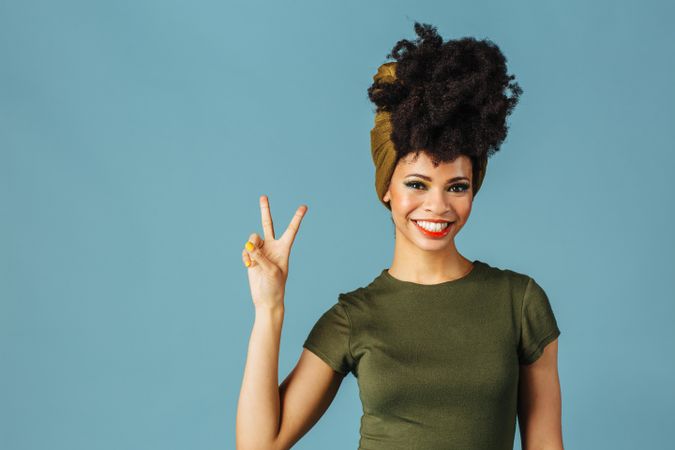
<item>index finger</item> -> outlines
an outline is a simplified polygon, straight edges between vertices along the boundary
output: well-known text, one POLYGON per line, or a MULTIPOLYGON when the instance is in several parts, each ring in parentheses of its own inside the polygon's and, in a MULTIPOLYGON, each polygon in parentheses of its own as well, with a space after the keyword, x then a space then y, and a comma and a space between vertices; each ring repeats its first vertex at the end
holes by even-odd
POLYGON ((308 208, 306 205, 301 205, 296 211, 288 227, 282 236, 282 239, 289 239, 289 245, 292 245, 299 228, 301 221, 305 214, 308 208))
POLYGON ((271 239, 275 239, 273 223, 271 215, 268 197, 265 195, 261 195, 260 200, 261 218, 263 230, 264 238, 266 240, 271 239))

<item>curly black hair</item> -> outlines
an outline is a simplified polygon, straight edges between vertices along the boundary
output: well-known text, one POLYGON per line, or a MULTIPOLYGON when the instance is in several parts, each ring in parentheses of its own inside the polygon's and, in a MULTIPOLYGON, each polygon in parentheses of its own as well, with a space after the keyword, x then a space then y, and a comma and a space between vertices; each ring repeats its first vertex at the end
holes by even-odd
POLYGON ((481 41, 469 36, 444 42, 432 25, 415 22, 414 28, 418 38, 414 41, 404 39, 397 42, 387 57, 396 59, 396 81, 392 83, 376 81, 368 89, 368 97, 377 106, 376 111, 390 111, 392 127, 391 137, 399 159, 410 153, 417 153, 422 150, 429 155, 435 165, 453 160, 461 154, 471 157, 475 170, 477 158, 486 158, 498 151, 507 134, 506 119, 518 102, 522 89, 514 80, 516 76, 507 74, 506 59, 496 44, 487 39, 481 41), (506 88, 512 92, 508 98, 505 94, 506 88))

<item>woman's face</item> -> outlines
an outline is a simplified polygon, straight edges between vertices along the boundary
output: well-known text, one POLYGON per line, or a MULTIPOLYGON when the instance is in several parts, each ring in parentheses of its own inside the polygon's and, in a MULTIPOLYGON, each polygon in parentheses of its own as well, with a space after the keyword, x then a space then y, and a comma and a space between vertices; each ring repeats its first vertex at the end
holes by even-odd
POLYGON ((454 245, 454 237, 467 221, 471 211, 473 195, 472 190, 472 163, 469 157, 462 155, 451 162, 441 163, 435 168, 430 158, 424 151, 416 155, 412 152, 399 161, 392 176, 389 187, 383 199, 390 202, 392 217, 397 230, 397 237, 401 237, 420 248, 426 250, 441 250, 454 245), (441 223, 433 225, 416 223, 425 219, 441 223), (449 226, 444 224, 450 222, 449 226))

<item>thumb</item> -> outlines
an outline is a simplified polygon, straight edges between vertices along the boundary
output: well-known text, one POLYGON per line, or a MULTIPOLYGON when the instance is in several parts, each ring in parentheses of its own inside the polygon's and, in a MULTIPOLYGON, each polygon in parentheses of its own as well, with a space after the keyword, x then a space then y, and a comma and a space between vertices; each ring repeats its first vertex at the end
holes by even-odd
POLYGON ((255 244, 249 240, 245 245, 245 249, 249 257, 253 263, 249 268, 254 266, 255 263, 261 266, 261 268, 267 272, 272 271, 274 267, 273 263, 267 258, 261 248, 264 244, 264 240, 258 240, 258 244, 255 244))

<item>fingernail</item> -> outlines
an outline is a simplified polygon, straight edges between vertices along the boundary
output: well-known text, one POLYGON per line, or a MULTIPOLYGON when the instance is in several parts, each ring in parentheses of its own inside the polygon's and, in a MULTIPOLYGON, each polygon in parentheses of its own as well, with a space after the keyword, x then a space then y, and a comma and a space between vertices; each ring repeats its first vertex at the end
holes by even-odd
POLYGON ((248 261, 245 261, 246 268, 247 267, 249 267, 251 263, 249 263, 251 262, 247 260, 248 261))
POLYGON ((245 247, 247 251, 252 251, 254 249, 254 245, 249 241, 247 241, 245 247))

